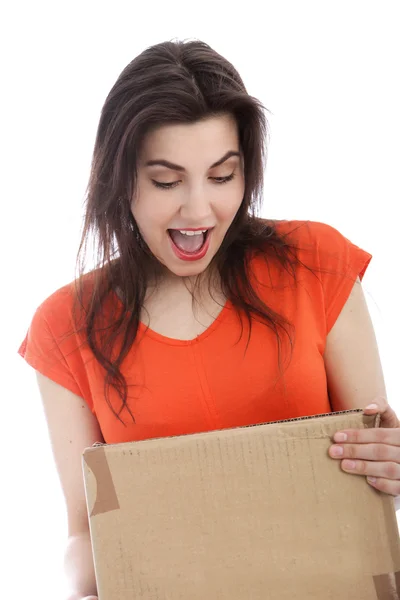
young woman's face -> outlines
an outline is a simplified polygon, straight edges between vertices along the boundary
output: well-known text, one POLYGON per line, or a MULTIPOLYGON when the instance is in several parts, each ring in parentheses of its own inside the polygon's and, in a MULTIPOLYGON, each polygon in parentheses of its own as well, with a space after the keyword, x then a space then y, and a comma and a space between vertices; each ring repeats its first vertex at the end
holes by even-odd
POLYGON ((218 250, 241 204, 244 194, 244 168, 236 122, 232 116, 226 115, 191 124, 176 124, 163 126, 149 133, 144 141, 138 165, 138 180, 137 193, 131 204, 132 213, 143 238, 154 255, 169 271, 178 276, 195 276, 205 270, 218 250), (159 164, 163 161, 170 164, 159 164))

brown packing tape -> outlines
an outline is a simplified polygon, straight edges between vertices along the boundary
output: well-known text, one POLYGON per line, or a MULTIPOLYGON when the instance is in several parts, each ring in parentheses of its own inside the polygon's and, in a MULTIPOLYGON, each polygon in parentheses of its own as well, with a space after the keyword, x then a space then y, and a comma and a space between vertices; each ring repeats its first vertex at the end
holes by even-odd
POLYGON ((376 592, 376 596, 377 600, 399 600, 400 596, 399 594, 400 590, 400 572, 393 572, 395 573, 390 573, 374 576, 373 577, 376 592))
POLYGON ((104 446, 100 446, 84 454, 84 459, 87 465, 95 476, 97 489, 96 494, 96 499, 91 512, 90 517, 110 511, 119 509, 120 507, 107 458, 104 446))

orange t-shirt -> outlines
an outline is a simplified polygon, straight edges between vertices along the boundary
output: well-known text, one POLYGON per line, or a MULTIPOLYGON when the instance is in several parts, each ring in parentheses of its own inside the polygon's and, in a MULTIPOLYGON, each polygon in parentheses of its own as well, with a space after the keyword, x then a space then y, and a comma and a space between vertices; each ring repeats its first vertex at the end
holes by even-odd
MULTIPOLYGON (((253 320, 250 341, 248 341, 248 323, 243 318, 243 334, 238 316, 228 300, 217 318, 206 331, 189 342, 168 338, 140 325, 137 338, 121 368, 128 384, 128 404, 135 418, 134 424, 124 408, 120 415, 126 426, 116 418, 104 398, 104 370, 95 359, 82 334, 65 335, 72 331, 72 288, 70 284, 58 290, 43 302, 37 310, 19 352, 32 367, 84 399, 98 420, 106 443, 116 443, 234 427, 324 413, 331 411, 323 356, 327 335, 340 313, 358 276, 361 280, 372 256, 354 245, 335 229, 322 223, 301 221, 277 221, 278 232, 287 234, 297 247, 300 260, 311 268, 321 269, 314 274, 301 265, 297 269, 297 285, 284 269, 271 261, 268 269, 262 257, 253 258, 251 264, 252 280, 267 306, 286 317, 294 326, 293 350, 289 366, 289 346, 284 337, 282 350, 283 374, 278 371, 278 351, 275 334, 265 325, 253 320)), ((120 409, 121 400, 111 386, 109 399, 117 413, 120 409)), ((108 301, 120 302, 113 294, 108 301)))

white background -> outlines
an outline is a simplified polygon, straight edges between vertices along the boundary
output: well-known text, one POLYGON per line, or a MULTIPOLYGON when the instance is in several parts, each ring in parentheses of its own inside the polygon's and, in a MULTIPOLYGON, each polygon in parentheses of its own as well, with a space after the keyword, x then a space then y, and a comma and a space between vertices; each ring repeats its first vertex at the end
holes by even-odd
POLYGON ((249 93, 260 98, 270 111, 271 136, 265 186, 264 216, 314 220, 327 222, 374 256, 363 283, 377 333, 390 403, 400 410, 398 291, 399 224, 400 104, 399 79, 400 35, 399 2, 383 0, 289 1, 228 3, 150 2, 12 2, 2 8, 2 90, 1 94, 2 212, 2 342, 1 346, 2 388, 2 462, 1 529, 7 564, 2 575, 2 595, 7 598, 63 599, 62 563, 66 534, 65 510, 51 453, 33 370, 16 354, 36 307, 53 291, 72 280, 83 211, 82 204, 100 110, 111 87, 126 64, 148 46, 165 40, 198 38, 206 42, 232 62, 242 76, 249 93))

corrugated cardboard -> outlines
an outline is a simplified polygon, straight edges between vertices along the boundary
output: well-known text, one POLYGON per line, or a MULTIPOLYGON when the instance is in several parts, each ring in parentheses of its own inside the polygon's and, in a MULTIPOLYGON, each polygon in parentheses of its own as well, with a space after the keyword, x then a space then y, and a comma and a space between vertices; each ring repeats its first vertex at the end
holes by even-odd
POLYGON ((343 473, 339 462, 327 456, 333 434, 342 428, 371 427, 377 423, 358 411, 182 436, 111 445, 101 445, 86 449, 82 457, 99 600, 395 600, 400 598, 400 555, 398 531, 392 498, 373 489, 363 477, 343 473))

